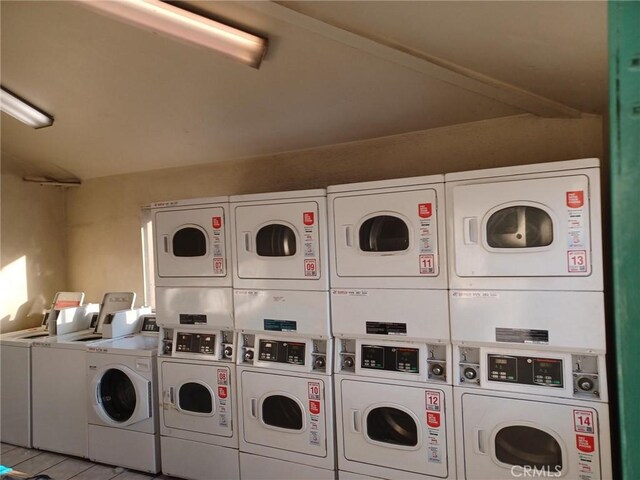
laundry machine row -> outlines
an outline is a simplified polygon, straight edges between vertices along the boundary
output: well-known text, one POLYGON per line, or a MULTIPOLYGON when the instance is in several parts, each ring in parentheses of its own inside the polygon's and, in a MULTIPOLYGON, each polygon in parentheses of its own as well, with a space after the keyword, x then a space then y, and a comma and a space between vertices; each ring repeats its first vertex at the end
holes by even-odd
MULTIPOLYGON (((236 359, 240 472, 266 474, 269 462, 324 468, 287 444, 262 445, 259 433, 263 427, 276 437, 292 428, 268 422, 283 417, 318 423, 303 407, 313 398, 294 395, 264 402, 279 385, 287 385, 294 373, 330 375, 335 364, 337 463, 343 476, 362 474, 390 478, 412 475, 456 476, 452 414, 455 404, 459 477, 475 471, 462 443, 464 394, 493 396, 504 382, 513 386, 512 394, 533 395, 538 403, 549 397, 549 411, 556 402, 598 402, 601 462, 571 463, 563 446, 563 473, 598 463, 584 478, 607 478, 607 437, 605 347, 592 340, 604 338, 598 160, 584 160, 329 187, 326 204, 322 190, 216 198, 222 213, 182 218, 183 210, 208 210, 207 201, 158 203, 157 213, 174 211, 176 222, 157 234, 158 323, 165 322, 172 350, 180 332, 203 334, 208 329, 222 339, 214 358, 236 359), (375 449, 408 459, 399 465, 380 460, 388 455, 362 456, 360 450, 375 449), (527 371, 532 383, 498 369, 512 355, 519 373, 527 371), (409 393, 386 405, 376 401, 394 396, 396 384, 425 399, 409 400, 409 393), (269 376, 269 387, 258 393, 244 386, 243 377, 259 386, 261 373, 269 376), (570 397, 557 395, 557 369, 561 370, 563 388, 576 390, 570 397), (365 406, 350 406, 351 397, 370 390, 365 406), (179 263, 175 274, 162 273, 161 262, 179 263), (259 468, 242 460, 251 456, 264 458, 259 468), (265 405, 277 406, 282 413, 275 416, 264 411, 265 405), (384 437, 381 432, 395 430, 396 436, 384 437), (189 270, 196 263, 205 270, 189 270), (398 431, 408 438, 399 441, 398 431)), ((514 466, 533 465, 532 453, 514 466)), ((502 462, 499 472, 509 478, 508 462, 502 462)), ((556 435, 566 445, 579 439, 556 435)))

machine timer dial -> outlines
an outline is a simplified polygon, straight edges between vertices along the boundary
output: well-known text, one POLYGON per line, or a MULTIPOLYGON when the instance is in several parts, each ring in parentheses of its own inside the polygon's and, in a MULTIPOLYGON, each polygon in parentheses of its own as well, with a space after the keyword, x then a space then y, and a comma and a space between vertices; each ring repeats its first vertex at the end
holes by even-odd
POLYGON ((346 357, 343 362, 343 367, 347 368, 351 368, 353 367, 355 362, 354 361, 353 357, 346 357))
POLYGON ((226 346, 224 349, 223 353, 225 358, 231 358, 233 354, 233 348, 230 346, 226 346))
POLYGON ((326 363, 325 358, 321 356, 320 356, 316 358, 314 364, 315 368, 321 369, 319 368, 324 368, 326 363))
POLYGON ((585 377, 578 379, 577 383, 580 389, 587 392, 592 390, 594 387, 594 382, 590 379, 585 377))
POLYGON ((253 350, 247 350, 244 355, 244 359, 247 361, 249 361, 253 360, 254 356, 254 354, 253 350))
POLYGON ((434 364, 431 368, 431 373, 435 376, 441 376, 444 372, 444 368, 439 364, 434 364))
POLYGON ((470 380, 472 380, 476 378, 477 377, 477 373, 476 370, 470 367, 466 367, 468 368, 465 368, 463 373, 466 378, 470 380))

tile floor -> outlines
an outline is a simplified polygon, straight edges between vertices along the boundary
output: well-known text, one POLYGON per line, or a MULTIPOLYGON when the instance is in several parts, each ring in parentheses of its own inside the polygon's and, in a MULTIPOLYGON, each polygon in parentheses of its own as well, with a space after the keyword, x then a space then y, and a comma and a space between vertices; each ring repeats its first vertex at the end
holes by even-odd
POLYGON ((172 477, 146 474, 122 468, 93 463, 87 460, 67 456, 55 453, 18 447, 8 444, 0 443, 0 464, 31 475, 45 474, 56 480, 142 480, 171 480, 172 477))

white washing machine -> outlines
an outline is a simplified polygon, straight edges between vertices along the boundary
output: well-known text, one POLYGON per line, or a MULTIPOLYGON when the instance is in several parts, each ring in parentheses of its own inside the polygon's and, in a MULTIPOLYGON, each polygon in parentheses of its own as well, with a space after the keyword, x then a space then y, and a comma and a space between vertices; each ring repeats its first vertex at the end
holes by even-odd
POLYGON ((87 349, 88 415, 88 457, 93 461, 155 473, 160 472, 159 430, 158 426, 157 373, 158 329, 154 315, 145 315, 142 319, 139 334, 92 343, 87 349))
POLYGON ((233 313, 230 234, 228 207, 228 196, 154 203, 152 207, 155 242, 155 261, 156 307, 158 324, 164 326, 185 325, 202 325, 206 327, 233 327, 233 313))
POLYGON ((240 478, 238 450, 238 428, 236 406, 236 370, 234 361, 235 335, 232 330, 210 330, 186 326, 173 328, 161 328, 158 361, 161 449, 162 472, 167 475, 194 480, 208 479, 213 480, 228 480, 240 478))
POLYGON ((33 444, 35 448, 83 457, 88 457, 86 390, 86 349, 90 344, 103 338, 102 333, 95 333, 106 328, 110 333, 116 331, 123 336, 136 332, 139 327, 138 321, 141 314, 149 313, 149 309, 123 310, 131 307, 135 294, 128 292, 112 292, 106 294, 99 309, 97 305, 90 305, 76 308, 84 310, 84 314, 95 318, 95 327, 72 334, 41 339, 33 343, 32 356, 32 420, 33 444))
POLYGON ((314 339, 284 332, 266 331, 253 334, 240 333, 240 347, 238 351, 238 397, 240 444, 240 472, 243 479, 265 479, 300 478, 335 480, 335 442, 333 392, 331 369, 332 339, 314 339))
POLYGON ((31 405, 31 347, 33 342, 53 334, 49 330, 48 321, 52 324, 51 330, 55 331, 56 320, 63 322, 65 328, 60 330, 64 333, 89 328, 89 323, 79 316, 71 314, 63 309, 81 305, 84 297, 83 292, 57 292, 49 312, 44 318, 41 326, 4 334, 0 336, 0 382, 2 386, 0 390, 0 440, 5 443, 31 448, 32 444, 31 405), (59 316, 61 309, 63 314, 59 316))
POLYGON ((599 159, 587 159, 445 174, 449 247, 449 288, 454 289, 543 290, 603 291, 599 159))
POLYGON ((452 387, 433 375, 434 370, 441 375, 445 369, 441 362, 428 363, 430 356, 425 345, 419 343, 386 341, 371 339, 337 340, 335 381, 336 399, 336 420, 339 478, 380 478, 401 480, 431 478, 456 479, 452 387))

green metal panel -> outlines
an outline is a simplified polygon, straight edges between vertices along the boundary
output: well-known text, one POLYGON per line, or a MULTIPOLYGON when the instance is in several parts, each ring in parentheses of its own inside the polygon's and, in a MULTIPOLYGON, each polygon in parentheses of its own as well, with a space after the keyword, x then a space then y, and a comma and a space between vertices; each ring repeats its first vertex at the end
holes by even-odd
POLYGON ((633 480, 640 479, 640 352, 640 111, 640 2, 636 1, 609 2, 610 119, 611 151, 612 239, 614 318, 619 417, 619 442, 621 458, 621 470, 624 479, 633 480))

